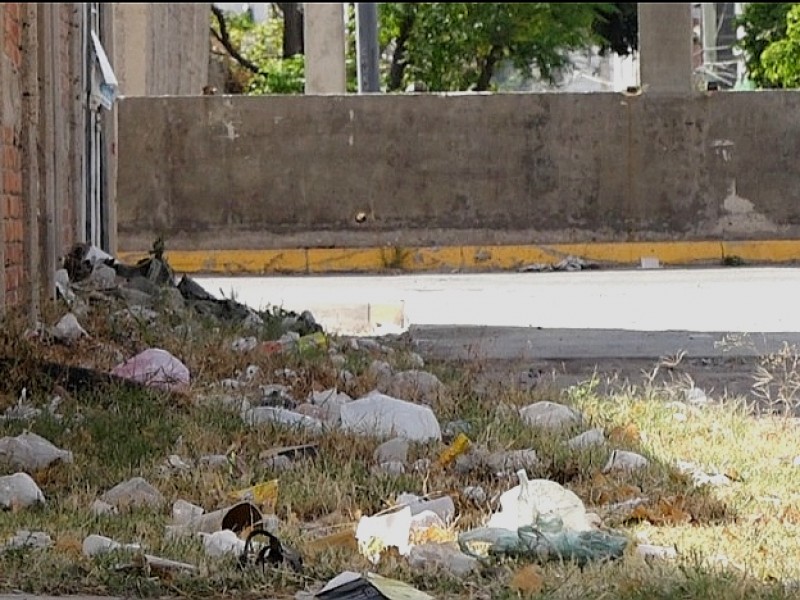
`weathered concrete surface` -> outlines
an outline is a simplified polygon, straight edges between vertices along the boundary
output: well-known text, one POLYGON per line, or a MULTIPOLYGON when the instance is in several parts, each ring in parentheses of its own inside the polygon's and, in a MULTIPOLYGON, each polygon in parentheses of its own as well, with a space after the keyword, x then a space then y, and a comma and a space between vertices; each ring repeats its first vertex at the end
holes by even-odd
POLYGON ((597 94, 399 95, 368 96, 129 98, 121 102, 118 189, 120 250, 147 250, 157 234, 165 234, 170 249, 278 248, 282 247, 537 243, 613 241, 760 239, 794 239, 800 234, 800 161, 800 93, 787 91, 684 96, 597 94))

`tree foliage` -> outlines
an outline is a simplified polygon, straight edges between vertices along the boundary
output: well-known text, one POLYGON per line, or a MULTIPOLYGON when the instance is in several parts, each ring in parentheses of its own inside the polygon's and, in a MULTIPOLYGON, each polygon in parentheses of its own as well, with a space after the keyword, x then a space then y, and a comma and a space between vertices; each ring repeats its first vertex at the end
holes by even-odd
POLYGON ((569 64, 568 51, 589 47, 601 41, 594 25, 618 11, 613 4, 605 3, 382 3, 380 7, 382 45, 392 49, 387 84, 388 90, 396 90, 412 82, 421 81, 432 91, 488 90, 496 67, 502 61, 508 61, 524 75, 530 77, 536 68, 544 79, 552 79, 556 72, 569 64))
POLYGON ((778 73, 786 70, 780 66, 779 56, 789 58, 792 49, 780 44, 777 49, 767 53, 768 69, 763 60, 766 51, 771 46, 787 38, 787 20, 794 3, 747 3, 736 24, 743 28, 744 36, 738 45, 745 52, 745 63, 748 77, 757 87, 787 87, 778 73))
MULTIPOLYGON (((596 45, 604 52, 628 53, 637 48, 637 3, 379 3, 380 17, 381 70, 384 90, 395 91, 419 81, 430 91, 484 91, 492 89, 492 78, 500 64, 510 64, 524 77, 540 76, 552 81, 559 70, 569 66, 569 52, 596 45)), ((295 3, 273 3, 273 17, 264 23, 255 23, 248 12, 234 16, 212 7, 212 35, 234 61, 231 68, 239 90, 249 94, 302 93, 304 88, 303 39, 299 32, 295 3)), ((347 3, 346 71, 348 91, 356 91, 356 66, 355 23, 353 5, 347 3)))
POLYGON ((773 86, 787 88, 795 88, 800 87, 800 4, 795 4, 788 12, 786 18, 786 37, 771 43, 763 52, 761 58, 761 65, 763 69, 765 79, 773 86))

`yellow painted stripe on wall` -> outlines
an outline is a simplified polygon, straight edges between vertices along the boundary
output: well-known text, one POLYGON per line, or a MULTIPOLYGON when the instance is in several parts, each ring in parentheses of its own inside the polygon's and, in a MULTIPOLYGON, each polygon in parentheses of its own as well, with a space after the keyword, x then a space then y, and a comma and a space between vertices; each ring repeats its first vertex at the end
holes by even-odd
MULTIPOLYGON (((771 263, 786 263, 800 260, 800 240, 752 240, 731 242, 706 241, 692 242, 647 242, 493 246, 401 247, 335 248, 301 248, 250 250, 166 251, 167 259, 176 271, 191 273, 269 274, 369 272, 469 270, 511 270, 535 263, 554 263, 570 255, 606 264, 638 265, 642 257, 655 257, 664 265, 685 265, 698 262, 720 261, 725 257, 737 256, 746 262, 771 263)), ((125 263, 134 263, 148 254, 141 252, 120 252, 117 257, 125 263)))

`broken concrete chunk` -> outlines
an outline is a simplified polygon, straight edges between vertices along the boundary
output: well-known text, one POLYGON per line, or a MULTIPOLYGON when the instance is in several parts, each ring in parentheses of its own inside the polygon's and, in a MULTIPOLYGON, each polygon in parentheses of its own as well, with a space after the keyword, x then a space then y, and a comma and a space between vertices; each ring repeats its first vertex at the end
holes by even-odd
POLYGON ((428 511, 434 513, 446 523, 451 521, 455 516, 455 505, 453 499, 448 495, 446 495, 431 499, 426 499, 410 493, 403 493, 398 495, 397 500, 397 505, 406 505, 410 508, 412 516, 428 511))
POLYGON ((382 437, 395 435, 411 441, 441 441, 441 430, 435 415, 429 407, 418 405, 376 392, 372 392, 364 397, 341 406, 341 428, 346 431, 363 435, 382 437))
POLYGON ((435 375, 426 371, 416 370, 400 371, 386 379, 379 379, 379 390, 389 395, 427 404, 433 404, 440 399, 445 390, 445 386, 435 375))
POLYGON ((403 464, 407 461, 410 445, 407 439, 401 438, 394 438, 380 445, 375 451, 373 456, 376 463, 397 462, 403 464))
POLYGON ((603 430, 598 428, 595 428, 574 437, 568 441, 568 446, 574 450, 581 450, 605 443, 605 436, 603 430))
POLYGON ((483 504, 487 501, 488 497, 483 487, 479 486, 467 486, 462 490, 462 494, 464 498, 476 504, 483 504))
POLYGON ((614 450, 602 471, 604 473, 615 471, 629 471, 647 467, 649 463, 648 459, 637 453, 629 451, 619 450, 614 450))
POLYGON ((0 477, 0 509, 26 508, 38 503, 45 504, 45 499, 43 493, 33 479, 27 473, 16 473, 12 475, 0 477))
POLYGON ((88 332, 80 325, 76 316, 70 312, 62 317, 53 329, 53 336, 59 341, 68 344, 78 341, 81 337, 88 336, 88 332))
POLYGON ((464 577, 476 571, 479 567, 479 560, 464 554, 455 543, 445 544, 427 543, 412 547, 408 557, 409 564, 414 568, 420 569, 431 567, 441 569, 456 577, 464 577))
POLYGON ((100 500, 121 509, 126 508, 157 507, 163 504, 164 498, 161 493, 144 479, 140 477, 136 477, 121 483, 109 490, 101 496, 100 500))
POLYGON ((116 279, 117 275, 115 269, 105 264, 96 264, 93 269, 88 279, 89 284, 94 288, 100 290, 109 290, 116 287, 116 279))
POLYGON ((382 462, 372 467, 371 472, 376 475, 384 475, 397 476, 405 473, 405 466, 403 462, 395 461, 388 461, 386 462, 382 462))
POLYGON ((15 468, 30 472, 47 467, 56 462, 72 463, 73 459, 72 452, 59 449, 44 438, 33 433, 26 432, 16 437, 8 437, 0 438, 0 463, 6 463, 15 468))
POLYGON ((569 407, 549 401, 541 401, 527 406, 520 409, 520 415, 525 423, 531 426, 552 429, 556 429, 581 423, 581 415, 569 407))
POLYGON ((534 449, 522 449, 524 450, 502 451, 493 453, 485 458, 485 463, 494 473, 503 474, 507 474, 515 472, 521 469, 527 469, 535 467, 539 465, 539 459, 534 449))
POLYGON ((149 348, 113 369, 111 374, 156 388, 174 391, 181 391, 190 385, 190 376, 188 368, 178 359, 165 350, 156 348, 149 348))
POLYGON ((194 519, 200 516, 205 512, 203 508, 186 501, 179 499, 173 503, 172 511, 173 523, 176 525, 186 525, 194 519))
POLYGON ((368 375, 376 379, 379 384, 383 383, 388 384, 391 378, 393 372, 391 367, 388 362, 377 360, 373 360, 367 371, 368 375))
POLYGON ((234 340, 231 347, 234 352, 240 353, 244 353, 252 351, 256 349, 258 345, 258 341, 256 337, 252 336, 247 337, 241 337, 234 340))
POLYGON ((201 456, 198 460, 198 467, 217 468, 226 467, 230 464, 227 456, 223 454, 217 454, 215 455, 209 455, 201 456))

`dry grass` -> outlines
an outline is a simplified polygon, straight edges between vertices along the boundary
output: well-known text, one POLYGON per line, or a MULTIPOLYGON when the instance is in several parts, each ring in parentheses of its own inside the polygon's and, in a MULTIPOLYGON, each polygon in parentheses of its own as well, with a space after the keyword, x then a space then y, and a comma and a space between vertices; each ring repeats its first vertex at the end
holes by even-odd
MULTIPOLYGON (((283 355, 235 354, 228 349, 237 332, 211 323, 196 323, 190 335, 181 327, 187 317, 165 311, 157 324, 114 321, 107 306, 94 307, 84 324, 93 336, 71 348, 23 339, 21 321, 9 318, 0 340, 0 354, 19 357, 19 366, 0 380, 0 410, 15 402, 21 388, 27 386, 39 406, 47 405, 54 385, 31 370, 28 360, 37 356, 106 370, 116 362, 115 351, 127 356, 148 346, 165 347, 186 362, 195 377, 192 393, 182 396, 102 388, 68 396, 61 407, 62 421, 44 415, 29 423, 0 422, 0 435, 16 435, 26 427, 74 453, 75 462, 32 474, 49 500, 46 508, 0 513, 0 540, 20 529, 45 530, 56 542, 50 550, 14 550, 0 553, 0 592, 108 594, 149 597, 161 596, 291 598, 299 589, 312 589, 344 570, 366 570, 372 567, 348 542, 326 548, 314 543, 321 535, 353 528, 360 516, 387 508, 399 492, 447 492, 455 495, 460 531, 478 524, 495 508, 491 503, 479 507, 459 496, 465 485, 482 485, 491 498, 515 483, 486 473, 460 474, 446 467, 398 476, 375 476, 370 469, 377 441, 333 432, 320 437, 318 455, 280 474, 265 466, 258 454, 270 448, 310 441, 308 435, 272 426, 245 427, 238 414, 210 399, 220 391, 210 385, 255 363, 262 374, 254 383, 288 383, 296 397, 336 385, 338 373, 325 352, 283 355), (212 510, 229 504, 228 493, 276 477, 281 482, 275 512, 282 522, 280 536, 307 557, 303 576, 286 571, 237 570, 233 560, 207 559, 198 541, 166 541, 163 528, 170 522, 170 504, 180 498, 212 510), (81 540, 93 533, 144 545, 150 553, 199 565, 199 575, 165 575, 115 568, 131 558, 114 554, 91 560, 81 555, 81 540), (145 477, 163 493, 168 504, 159 510, 142 510, 119 516, 92 517, 88 507, 104 490, 134 475, 145 477), (163 464, 171 453, 192 461, 207 453, 227 453, 232 459, 225 469, 164 473, 163 464), (286 367, 296 372, 291 378, 274 372, 286 367)), ((789 417, 755 416, 739 403, 694 407, 669 401, 674 395, 647 385, 609 397, 598 396, 591 381, 562 394, 543 390, 527 393, 505 389, 476 394, 471 368, 440 365, 432 367, 448 385, 449 392, 435 408, 441 422, 462 418, 473 426, 469 437, 492 450, 535 448, 543 463, 528 475, 553 479, 575 491, 590 509, 604 515, 606 524, 652 544, 677 546, 680 557, 672 561, 645 561, 632 553, 614 564, 591 565, 583 569, 567 564, 549 564, 542 569, 541 598, 720 598, 796 598, 789 584, 800 579, 797 538, 800 530, 800 468, 792 463, 800 445, 800 427, 789 417), (542 399, 565 401, 582 411, 586 421, 582 428, 548 434, 526 427, 511 409, 542 399), (611 448, 635 450, 650 458, 651 466, 639 472, 617 475, 600 474, 611 448), (730 486, 697 488, 675 466, 680 459, 730 476, 730 486), (588 427, 602 427, 612 441, 604 448, 572 453, 563 442, 588 427), (640 496, 649 499, 634 515, 608 512, 607 505, 640 496)), ((439 598, 518 598, 508 583, 524 562, 506 561, 486 565, 481 574, 464 579, 413 570, 401 558, 387 555, 375 569, 381 574, 409 582, 439 598)), ((366 369, 372 357, 367 352, 343 350, 355 380, 346 391, 355 396, 375 386, 366 369)), ((414 445, 411 459, 437 457, 442 445, 414 445)), ((401 367, 406 357, 399 351, 387 359, 401 367)))

